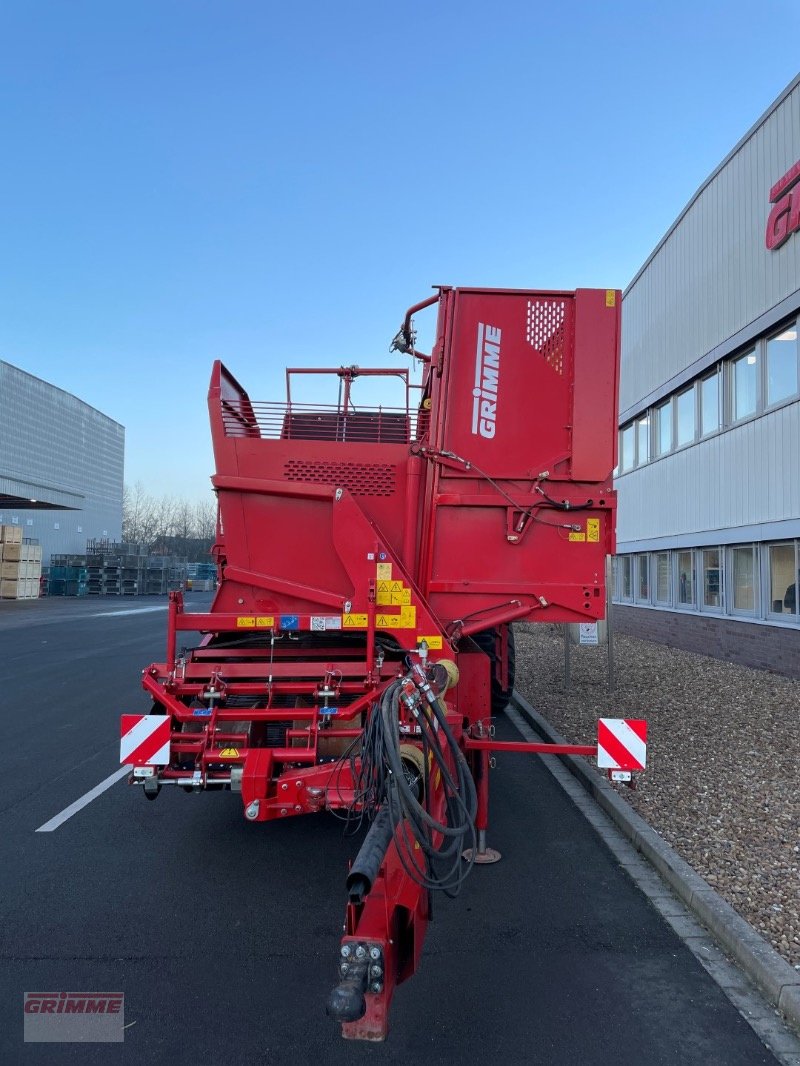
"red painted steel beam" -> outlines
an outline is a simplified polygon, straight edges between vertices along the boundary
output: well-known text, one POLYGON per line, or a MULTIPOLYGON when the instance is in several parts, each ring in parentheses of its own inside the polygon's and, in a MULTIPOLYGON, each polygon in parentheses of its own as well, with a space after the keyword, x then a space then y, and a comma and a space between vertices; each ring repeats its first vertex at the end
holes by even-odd
POLYGON ((580 745, 498 741, 491 739, 482 739, 466 738, 465 743, 467 750, 537 754, 597 756, 597 745, 580 745))

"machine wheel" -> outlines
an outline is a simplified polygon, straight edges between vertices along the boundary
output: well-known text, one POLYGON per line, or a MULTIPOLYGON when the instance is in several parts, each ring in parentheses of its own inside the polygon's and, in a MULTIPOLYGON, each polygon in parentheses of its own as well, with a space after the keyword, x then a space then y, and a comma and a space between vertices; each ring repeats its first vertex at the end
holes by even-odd
POLYGON ((501 714, 505 711, 513 691, 515 679, 515 644, 513 627, 509 624, 506 628, 508 637, 508 686, 504 689, 496 677, 497 652, 496 646, 499 633, 497 629, 488 630, 473 634, 472 639, 490 658, 491 668, 491 713, 493 717, 501 714))

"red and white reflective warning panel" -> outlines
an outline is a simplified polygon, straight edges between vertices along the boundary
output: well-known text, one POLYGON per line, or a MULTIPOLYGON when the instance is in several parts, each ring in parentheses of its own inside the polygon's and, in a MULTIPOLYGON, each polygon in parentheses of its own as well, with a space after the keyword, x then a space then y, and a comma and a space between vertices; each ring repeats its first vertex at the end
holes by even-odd
POLYGON ((168 765, 170 760, 170 736, 171 720, 168 715, 146 715, 122 714, 121 722, 120 763, 136 766, 155 765, 168 765))
POLYGON ((600 718, 598 722, 597 764, 599 768, 617 770, 644 770, 646 763, 647 724, 645 720, 600 718))

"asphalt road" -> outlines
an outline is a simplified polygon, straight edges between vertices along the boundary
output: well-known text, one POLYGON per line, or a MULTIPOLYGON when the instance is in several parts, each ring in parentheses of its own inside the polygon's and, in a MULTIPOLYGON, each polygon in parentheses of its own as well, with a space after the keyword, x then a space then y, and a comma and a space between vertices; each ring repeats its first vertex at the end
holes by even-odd
POLYGON ((475 869, 457 901, 442 900, 428 935, 422 968, 395 996, 390 1037, 385 1044, 344 1043, 323 1009, 335 976, 347 864, 357 845, 342 838, 341 824, 325 815, 266 825, 246 824, 236 794, 191 795, 165 790, 154 803, 120 781, 52 833, 34 831, 117 769, 119 713, 148 709, 139 685, 139 671, 164 651, 164 610, 130 614, 103 613, 157 606, 159 601, 95 601, 39 603, 22 613, 0 604, 0 654, 4 761, 0 816, 0 1064, 118 1063, 215 1065, 367 1063, 598 1064, 748 1066, 776 1061, 634 884, 536 758, 505 755, 493 775, 491 844, 503 852, 501 864, 475 869), (126 1031, 123 1044, 24 1044, 23 991, 124 991, 126 1031))

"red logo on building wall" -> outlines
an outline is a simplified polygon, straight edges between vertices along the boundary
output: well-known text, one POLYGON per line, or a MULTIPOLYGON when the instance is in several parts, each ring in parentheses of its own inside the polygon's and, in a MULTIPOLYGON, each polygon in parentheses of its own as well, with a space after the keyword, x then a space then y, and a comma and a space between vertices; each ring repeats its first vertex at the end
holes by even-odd
POLYGON ((795 231, 800 230, 800 171, 800 159, 790 169, 770 190, 770 201, 773 205, 767 221, 765 241, 767 250, 775 250, 781 247, 795 231))

